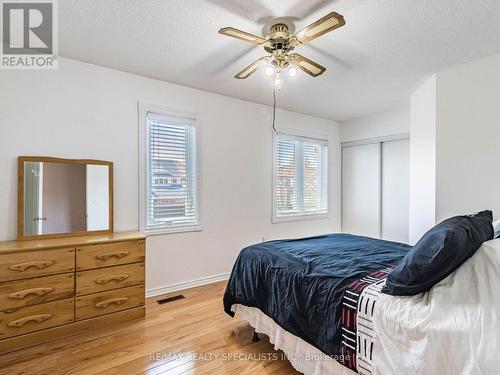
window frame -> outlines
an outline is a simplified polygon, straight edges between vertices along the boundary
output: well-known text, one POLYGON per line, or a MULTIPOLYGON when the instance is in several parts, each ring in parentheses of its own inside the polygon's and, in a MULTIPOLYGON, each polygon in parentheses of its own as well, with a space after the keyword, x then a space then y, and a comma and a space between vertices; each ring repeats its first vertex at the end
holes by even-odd
POLYGON ((308 220, 325 219, 330 218, 330 201, 331 203, 330 188, 331 185, 329 167, 330 161, 330 144, 328 135, 322 134, 318 134, 311 132, 305 132, 293 129, 282 129, 277 132, 273 132, 272 143, 272 218, 271 222, 274 224, 278 223, 287 222, 308 220), (326 185, 327 195, 327 213, 308 213, 302 212, 297 214, 293 214, 285 216, 278 216, 277 213, 277 157, 277 140, 279 136, 283 137, 287 137, 294 140, 306 142, 317 142, 326 144, 327 148, 327 168, 326 185))
POLYGON ((179 110, 161 106, 146 104, 138 101, 139 121, 139 222, 139 228, 140 232, 148 236, 188 232, 198 232, 203 230, 202 221, 202 200, 201 161, 201 145, 200 122, 198 113, 179 110), (192 120, 195 131, 196 170, 195 172, 197 185, 195 191, 197 203, 197 223, 184 225, 167 225, 152 229, 148 229, 147 225, 148 221, 148 212, 147 208, 149 203, 148 194, 148 170, 149 166, 148 143, 150 135, 147 120, 148 111, 161 115, 172 117, 188 118, 192 120))

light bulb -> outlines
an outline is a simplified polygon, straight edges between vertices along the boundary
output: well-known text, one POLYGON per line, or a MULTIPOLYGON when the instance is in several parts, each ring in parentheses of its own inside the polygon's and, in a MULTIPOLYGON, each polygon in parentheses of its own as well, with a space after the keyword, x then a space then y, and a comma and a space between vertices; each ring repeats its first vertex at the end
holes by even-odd
POLYGON ((288 69, 288 73, 290 77, 295 77, 297 74, 297 68, 295 67, 291 67, 288 69))
POLYGON ((272 65, 268 65, 265 69, 265 74, 270 77, 274 75, 275 74, 275 70, 273 66, 272 65))

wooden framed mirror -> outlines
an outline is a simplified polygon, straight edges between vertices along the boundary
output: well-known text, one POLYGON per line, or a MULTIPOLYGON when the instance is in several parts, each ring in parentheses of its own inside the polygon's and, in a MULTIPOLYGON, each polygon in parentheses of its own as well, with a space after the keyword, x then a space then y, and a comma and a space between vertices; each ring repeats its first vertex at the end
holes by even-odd
POLYGON ((77 159, 66 159, 47 157, 21 156, 18 160, 18 240, 24 240, 110 233, 113 231, 113 163, 108 161, 77 159))

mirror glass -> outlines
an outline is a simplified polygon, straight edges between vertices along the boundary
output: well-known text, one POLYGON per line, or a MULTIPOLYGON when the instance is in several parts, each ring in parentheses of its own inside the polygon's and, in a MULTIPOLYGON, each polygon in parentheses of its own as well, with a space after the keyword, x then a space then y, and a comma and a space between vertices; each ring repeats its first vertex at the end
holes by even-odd
POLYGON ((24 236, 70 233, 92 231, 109 230, 110 217, 109 165, 28 161, 24 161, 24 236))

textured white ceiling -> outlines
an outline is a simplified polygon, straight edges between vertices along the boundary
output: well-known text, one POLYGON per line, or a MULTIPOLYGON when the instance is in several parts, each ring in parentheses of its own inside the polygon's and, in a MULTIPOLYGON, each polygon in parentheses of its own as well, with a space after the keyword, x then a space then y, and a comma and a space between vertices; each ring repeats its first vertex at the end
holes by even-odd
POLYGON ((283 17, 299 30, 332 10, 344 15, 347 23, 344 27, 299 47, 297 51, 325 66, 328 71, 316 79, 301 72, 293 79, 286 77, 278 97, 278 107, 336 120, 342 120, 386 109, 408 103, 408 95, 424 77, 445 67, 500 52, 500 0, 282 0, 278 1, 244 0, 60 0, 59 5, 60 19, 59 34, 61 55, 87 62, 265 104, 272 104, 271 80, 262 73, 262 69, 246 80, 235 80, 233 75, 247 65, 265 54, 263 49, 232 38, 221 36, 217 32, 220 27, 231 26, 260 35, 265 35, 274 18, 283 17))

